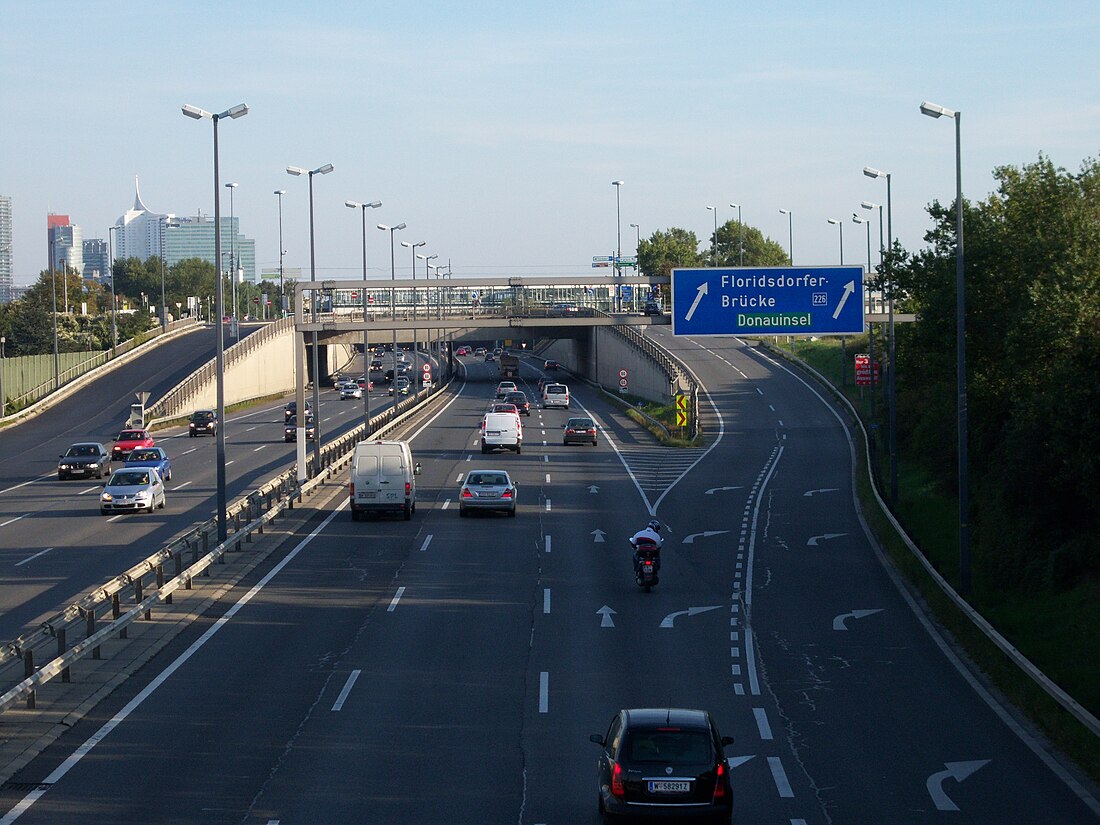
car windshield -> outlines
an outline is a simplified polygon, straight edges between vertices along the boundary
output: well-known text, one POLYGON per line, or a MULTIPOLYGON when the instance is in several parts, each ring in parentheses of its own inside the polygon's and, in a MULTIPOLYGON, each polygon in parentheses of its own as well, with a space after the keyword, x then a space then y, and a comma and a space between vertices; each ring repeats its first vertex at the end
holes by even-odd
POLYGON ((199 422, 205 422, 209 421, 213 418, 213 414, 209 412, 197 412, 192 417, 194 421, 199 422))
POLYGON ((146 437, 144 431, 130 430, 126 430, 119 433, 117 440, 119 441, 142 440, 146 437))
POLYGON ((474 473, 470 475, 467 484, 473 486, 507 486, 509 483, 506 475, 497 473, 474 473))
POLYGON ((98 455, 98 449, 93 445, 76 445, 71 447, 70 447, 66 454, 67 456, 72 457, 93 456, 98 455))
POLYGON ((131 453, 130 458, 131 461, 157 461, 161 458, 157 450, 138 450, 131 453))
POLYGON ((629 733, 624 744, 625 763, 655 763, 673 765, 694 765, 711 763, 714 758, 709 735, 703 730, 653 729, 655 730, 636 730, 629 733))
POLYGON ((150 475, 146 472, 117 472, 112 477, 110 481, 110 486, 135 486, 146 485, 150 483, 150 475))

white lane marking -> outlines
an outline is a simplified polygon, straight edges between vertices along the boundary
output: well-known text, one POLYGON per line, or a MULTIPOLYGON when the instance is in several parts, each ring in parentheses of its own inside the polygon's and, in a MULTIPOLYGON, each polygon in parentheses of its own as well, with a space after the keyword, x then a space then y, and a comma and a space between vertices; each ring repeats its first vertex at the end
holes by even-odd
POLYGON ((548 685, 549 673, 545 672, 540 672, 539 705, 539 713, 543 714, 548 713, 548 685))
POLYGON ((14 567, 15 566, 21 566, 51 551, 54 547, 48 547, 19 562, 15 563, 14 567))
POLYGON ((199 447, 195 447, 181 453, 180 452, 181 457, 182 455, 186 455, 195 452, 198 448, 199 447))
POLYGON ((471 460, 472 456, 468 454, 465 459, 468 463, 471 460))
POLYGON ((348 678, 330 711, 337 712, 341 710, 346 700, 361 672, 358 668, 351 671, 348 678))
POLYGON ((544 588, 543 613, 546 614, 550 614, 551 610, 551 588, 544 588))
POLYGON ((118 520, 123 517, 124 513, 119 513, 107 519, 108 523, 114 522, 118 520))
POLYGON ((552 537, 549 535, 545 535, 545 553, 552 553, 552 540, 551 542, 552 537))
POLYGON ((769 404, 769 409, 773 412, 775 412, 775 410, 774 406, 769 404))
POLYGON ((226 462, 226 466, 228 466, 235 462, 235 460, 231 460, 226 462))
POLYGON ((761 389, 757 387, 758 388, 755 388, 757 393, 762 396, 764 395, 761 389))
POLYGON ((432 534, 428 534, 425 539, 421 548, 420 547, 420 552, 424 552, 432 541, 433 536, 432 534))
POLYGON ((173 488, 173 491, 179 490, 193 483, 193 481, 187 481, 173 488))
POLYGON ((405 591, 405 586, 400 586, 397 590, 387 609, 387 612, 393 612, 395 609, 405 591))
POLYGON ((790 825, 807 825, 806 819, 797 818, 799 819, 790 819, 790 825))
POLYGON ((92 487, 94 488, 89 488, 78 493, 78 495, 84 495, 90 492, 100 489, 100 487, 92 487))
POLYGON ((551 479, 550 474, 547 473, 545 476, 545 480, 548 485, 551 481, 551 479))
POLYGON ((543 436, 547 435, 546 434, 545 430, 541 430, 540 434, 543 436))
POLYGON ((1 527, 7 526, 24 518, 30 514, 23 514, 0 524, 0 528, 1 527))
POLYGON ((43 780, 44 784, 29 793, 0 821, 0 825, 10 825, 24 813, 47 791, 49 786, 58 782, 89 753, 165 682, 280 572, 325 528, 346 505, 346 500, 330 514, 281 561, 175 660, 122 708, 118 713, 102 726, 43 780))
POLYGON ((779 757, 768 757, 767 760, 780 797, 785 798, 793 798, 794 794, 789 783, 788 779, 779 757))
POLYGON ((449 508, 451 501, 450 497, 444 501, 444 502, 441 508, 443 510, 445 510, 449 508))
POLYGON ((256 429, 258 427, 254 426, 249 428, 248 429, 247 427, 246 432, 250 432, 256 429))
POLYGON ((547 498, 546 501, 545 509, 547 512, 551 511, 551 499, 547 498))
POLYGON ((773 736, 766 712, 765 708, 753 708, 753 711, 761 738, 763 740, 772 740, 773 736))
POLYGON ((779 427, 783 427, 784 425, 782 420, 778 420, 778 425, 779 427))
POLYGON ((544 462, 549 462, 549 455, 545 455, 543 456, 544 462))
POLYGON ((460 483, 463 480, 464 476, 462 473, 458 474, 458 475, 456 479, 456 483, 460 483))
POLYGON ((542 446, 547 446, 547 441, 544 439, 542 442, 542 446))
POLYGON ((56 477, 56 471, 44 474, 36 478, 13 486, 0 491, 0 494, 12 491, 37 482, 44 479, 56 477))
POLYGON ((261 450, 265 449, 267 445, 263 444, 253 450, 253 452, 258 452, 261 450))

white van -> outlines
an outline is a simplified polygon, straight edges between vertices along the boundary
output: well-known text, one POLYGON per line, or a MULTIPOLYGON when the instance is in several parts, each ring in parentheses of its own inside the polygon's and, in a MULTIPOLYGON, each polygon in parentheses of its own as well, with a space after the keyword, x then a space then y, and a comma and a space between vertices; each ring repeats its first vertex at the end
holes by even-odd
POLYGON ((546 383, 543 388, 543 408, 556 407, 562 407, 567 410, 570 408, 570 396, 568 386, 563 384, 555 383, 546 383))
POLYGON ((409 442, 379 440, 357 444, 350 470, 349 495, 352 519, 358 521, 361 514, 388 512, 401 512, 406 520, 410 520, 415 511, 416 499, 416 485, 415 476, 421 473, 421 465, 413 462, 409 442))
POLYGON ((482 424, 481 450, 483 454, 496 447, 511 449, 520 455, 522 444, 522 428, 517 414, 510 412, 495 413, 491 411, 485 415, 482 424))

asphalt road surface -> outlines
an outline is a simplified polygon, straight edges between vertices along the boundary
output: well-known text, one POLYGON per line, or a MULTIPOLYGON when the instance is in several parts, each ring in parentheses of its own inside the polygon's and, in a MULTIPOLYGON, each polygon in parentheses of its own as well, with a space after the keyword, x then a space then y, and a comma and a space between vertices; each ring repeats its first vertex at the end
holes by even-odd
POLYGON ((406 434, 424 468, 415 518, 351 522, 344 497, 251 575, 203 624, 187 632, 18 776, 19 786, 0 791, 0 824, 115 822, 200 823, 587 823, 597 821, 593 733, 603 733, 617 708, 643 706, 706 707, 735 742, 727 751, 735 795, 735 821, 747 823, 1080 823, 1098 818, 1051 761, 969 677, 891 578, 870 545, 853 502, 850 446, 836 414, 811 387, 766 355, 734 339, 666 340, 694 368, 703 384, 707 449, 666 450, 586 387, 573 385, 574 401, 596 415, 603 428, 599 446, 561 446, 560 426, 573 411, 535 409, 524 423, 524 453, 480 454, 477 428, 496 380, 492 366, 472 362, 443 412, 418 419, 406 434), (520 483, 518 516, 457 517, 458 480, 471 468, 505 467, 520 483), (633 584, 627 540, 653 513, 667 526, 661 583, 650 595, 633 584))

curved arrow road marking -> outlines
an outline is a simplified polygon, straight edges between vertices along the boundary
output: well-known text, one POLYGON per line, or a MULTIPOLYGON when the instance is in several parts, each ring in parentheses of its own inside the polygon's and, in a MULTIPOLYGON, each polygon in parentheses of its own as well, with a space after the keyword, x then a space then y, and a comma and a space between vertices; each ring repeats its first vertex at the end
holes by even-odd
POLYGON ((722 530, 720 531, 706 531, 699 533, 690 534, 683 539, 683 544, 693 544, 696 537, 709 537, 731 532, 727 530, 722 530))
POLYGON ((611 617, 616 614, 616 611, 605 605, 595 612, 599 615, 601 615, 601 627, 610 627, 614 629, 615 625, 611 617))
POLYGON ((820 488, 822 489, 809 490, 802 495, 805 497, 811 497, 818 493, 834 492, 839 491, 838 488, 820 488))
POLYGON ((840 537, 846 536, 846 533, 832 534, 826 534, 812 537, 807 541, 807 546, 819 546, 819 540, 828 540, 840 537))
POLYGON ((845 631, 848 629, 845 624, 845 619, 852 618, 858 619, 875 614, 882 611, 882 609, 857 609, 845 614, 841 614, 835 617, 833 621, 833 629, 837 631, 845 631))
POLYGON ((941 811, 960 811, 958 807, 946 794, 943 789, 943 784, 946 779, 952 778, 957 782, 962 782, 978 770, 990 762, 990 760, 974 760, 976 761, 950 762, 944 762, 946 770, 931 775, 926 782, 926 787, 937 809, 941 811))
POLYGON ((723 487, 717 487, 709 489, 703 494, 707 495, 711 495, 717 492, 734 490, 743 489, 739 486, 725 486, 723 487))
POLYGON ((686 610, 674 612, 667 615, 660 624, 660 628, 673 628, 675 619, 682 615, 693 616, 705 612, 717 609, 722 606, 716 605, 717 606, 692 607, 686 610))
POLYGON ((709 293, 709 286, 708 282, 703 282, 697 289, 697 294, 691 306, 685 316, 684 320, 689 321, 691 320, 695 311, 703 296, 709 293))

